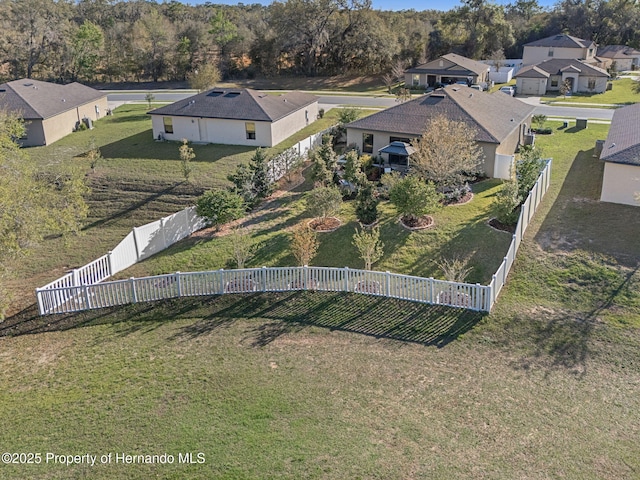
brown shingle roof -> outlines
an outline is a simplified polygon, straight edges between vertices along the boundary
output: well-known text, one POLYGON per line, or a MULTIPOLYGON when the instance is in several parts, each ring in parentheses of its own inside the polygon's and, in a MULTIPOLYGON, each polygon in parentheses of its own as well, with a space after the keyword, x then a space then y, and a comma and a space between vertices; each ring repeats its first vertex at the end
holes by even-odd
POLYGON ((75 82, 70 84, 64 85, 29 79, 22 79, 0 84, 0 108, 5 108, 11 111, 20 113, 25 120, 46 119, 90 102, 103 98, 106 94, 87 86, 75 82))
POLYGON ((152 115, 163 115, 229 119, 273 122, 319 100, 317 96, 299 92, 291 92, 281 95, 270 95, 250 89, 222 89, 214 88, 214 89, 195 95, 149 112, 152 115))
POLYGON ((640 104, 634 104, 619 109, 614 112, 608 136, 603 146, 603 150, 600 158, 606 162, 620 163, 640 166, 640 104))
POLYGON ((598 48, 597 54, 599 57, 612 58, 627 58, 631 57, 640 56, 640 51, 634 49, 630 47, 623 45, 610 45, 603 48, 598 48))
POLYGON ((477 131, 476 141, 491 143, 500 143, 530 115, 535 108, 501 92, 490 94, 476 91, 467 87, 452 85, 364 118, 354 121, 346 127, 366 130, 399 133, 418 136, 422 134, 430 120, 439 115, 443 115, 451 120, 464 122, 477 131))

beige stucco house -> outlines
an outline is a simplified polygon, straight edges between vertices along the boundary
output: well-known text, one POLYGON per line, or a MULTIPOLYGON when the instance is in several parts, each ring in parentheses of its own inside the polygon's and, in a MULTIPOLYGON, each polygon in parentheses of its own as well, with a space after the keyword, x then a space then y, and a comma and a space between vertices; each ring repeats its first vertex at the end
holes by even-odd
POLYGON ((194 142, 270 147, 279 143, 318 118, 318 97, 300 92, 291 92, 281 95, 272 95, 249 89, 213 89, 151 111, 154 138, 178 141, 184 139, 194 142))
POLYGON ((484 174, 490 177, 509 178, 516 150, 525 142, 525 136, 528 132, 535 107, 524 103, 500 92, 491 94, 477 91, 462 85, 451 85, 415 99, 355 121, 347 125, 347 145, 354 145, 362 152, 379 158, 379 162, 386 167, 394 168, 394 163, 399 161, 388 154, 379 152, 394 142, 410 143, 412 139, 420 137, 432 119, 441 114, 452 120, 465 122, 476 131, 476 140, 482 148, 484 155, 484 174))
POLYGON ((640 51, 624 45, 610 45, 602 48, 598 48, 598 56, 605 64, 605 68, 609 68, 615 64, 615 71, 626 71, 638 69, 640 66, 640 51))
POLYGON ((548 92, 558 92, 565 81, 569 82, 572 93, 582 92, 591 93, 603 93, 606 89, 609 74, 605 70, 577 59, 550 59, 535 65, 530 65, 522 68, 515 76, 517 93, 523 95, 543 95, 548 92))
POLYGON ((63 85, 29 79, 22 79, 0 84, 0 108, 19 114, 25 121, 27 133, 25 137, 18 140, 22 146, 38 146, 50 144, 74 131, 85 118, 94 121, 106 114, 108 106, 106 94, 84 85, 77 83, 63 85))
POLYGON ((600 157, 604 162, 604 174, 601 192, 601 201, 629 205, 640 206, 640 202, 636 198, 640 191, 640 104, 634 104, 619 109, 614 112, 611 126, 600 157))
POLYGON ((440 83, 444 85, 459 82, 467 82, 470 84, 486 84, 489 80, 489 65, 456 54, 450 53, 430 62, 409 69, 405 71, 405 85, 415 87, 433 87, 440 83))
POLYGON ((599 64, 600 62, 596 56, 597 46, 593 41, 580 39, 566 34, 558 34, 531 42, 524 45, 523 56, 523 66, 535 65, 550 59, 579 59, 591 64, 599 64))

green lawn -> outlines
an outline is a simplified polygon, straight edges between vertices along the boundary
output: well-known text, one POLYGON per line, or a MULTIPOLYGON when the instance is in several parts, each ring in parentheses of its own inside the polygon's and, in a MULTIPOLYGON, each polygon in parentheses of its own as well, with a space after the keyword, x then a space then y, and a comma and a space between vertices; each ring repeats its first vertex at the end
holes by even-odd
POLYGON ((549 95, 541 98, 541 102, 551 104, 558 102, 565 102, 578 104, 583 103, 590 103, 598 105, 626 105, 640 102, 640 91, 637 87, 639 82, 629 78, 623 78, 612 81, 613 89, 602 93, 589 94, 585 93, 575 94, 571 96, 565 97, 559 94, 553 96, 549 95))
MULTIPOLYGON (((595 140, 605 138, 608 125, 590 125, 586 130, 564 129, 536 140, 554 160, 551 187, 528 231, 505 288, 490 315, 363 296, 327 293, 256 294, 180 300, 63 316, 39 317, 32 307, 0 324, 0 443, 6 452, 51 452, 59 454, 173 454, 174 465, 0 465, 0 477, 8 479, 38 478, 343 479, 471 478, 475 479, 636 478, 640 467, 640 307, 637 230, 640 209, 597 202, 603 164, 592 156, 595 140), (178 452, 204 452, 205 464, 177 465, 178 452)), ((191 264, 223 262, 210 248, 219 238, 168 253, 159 262, 191 264)), ((449 237, 444 250, 465 249, 464 234, 448 223, 461 207, 450 207, 437 214, 437 228, 426 235, 449 237)), ((264 240, 275 242, 282 227, 295 220, 300 208, 295 194, 282 200, 292 216, 266 218, 275 232, 264 232, 264 240)), ((323 261, 340 261, 350 243, 344 238, 338 249, 324 251, 323 261)), ((410 244, 410 235, 394 244, 398 252, 417 247, 410 244)), ((384 230, 393 227, 391 212, 386 210, 384 230)), ((469 207, 488 201, 480 191, 469 207)), ((434 260, 429 255, 413 266, 418 269, 434 260)), ((279 248, 263 248, 258 255, 265 256, 279 248)), ((345 206, 345 221, 352 215, 345 206)))

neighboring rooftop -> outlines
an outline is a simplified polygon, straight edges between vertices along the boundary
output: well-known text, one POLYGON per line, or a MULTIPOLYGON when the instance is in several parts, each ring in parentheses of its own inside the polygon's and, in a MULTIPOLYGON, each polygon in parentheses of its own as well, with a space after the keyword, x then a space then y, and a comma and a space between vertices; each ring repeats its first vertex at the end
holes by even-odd
POLYGON ((528 43, 523 46, 528 47, 544 47, 567 48, 588 48, 595 45, 594 41, 582 39, 565 34, 557 34, 528 43))
POLYGON ((551 59, 534 65, 524 67, 513 77, 539 78, 543 76, 558 75, 569 70, 575 71, 583 75, 601 77, 608 77, 609 75, 606 70, 600 68, 589 64, 584 61, 575 59, 551 59))
POLYGON ((477 131, 476 141, 492 143, 500 143, 530 115, 535 108, 501 92, 489 93, 478 92, 465 86, 451 85, 428 94, 350 123, 346 127, 375 131, 401 133, 418 136, 422 134, 430 120, 439 115, 443 115, 452 120, 465 122, 477 131))
POLYGON ((215 88, 149 112, 152 115, 162 115, 229 119, 273 122, 319 100, 317 96, 295 91, 280 95, 271 95, 251 89, 223 89, 215 88))
POLYGON ((640 57, 640 51, 636 50, 631 47, 623 45, 611 45, 601 48, 599 46, 597 54, 600 57, 610 58, 614 59, 619 58, 640 57))
POLYGON ((490 69, 487 64, 473 60, 463 56, 452 53, 441 56, 437 59, 427 63, 419 65, 406 71, 408 73, 422 73, 426 71, 433 72, 443 75, 447 75, 458 76, 462 73, 454 67, 444 68, 437 68, 437 63, 440 59, 444 59, 475 74, 480 75, 490 69))
POLYGON ((5 108, 11 111, 20 113, 25 120, 46 119, 90 102, 105 97, 104 93, 76 82, 64 85, 29 79, 21 79, 0 84, 0 108, 5 108))
POLYGON ((638 103, 615 110, 612 120, 608 136, 604 144, 600 158, 605 161, 609 162, 626 164, 640 166, 640 122, 640 103, 638 103))

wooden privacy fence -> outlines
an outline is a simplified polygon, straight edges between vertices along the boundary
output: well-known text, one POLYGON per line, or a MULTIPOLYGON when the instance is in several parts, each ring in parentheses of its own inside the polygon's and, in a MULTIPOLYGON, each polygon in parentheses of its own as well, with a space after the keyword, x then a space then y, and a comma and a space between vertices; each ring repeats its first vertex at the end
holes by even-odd
POLYGON ((358 293, 412 301, 416 302, 461 307, 479 311, 488 311, 490 307, 490 287, 477 284, 467 284, 382 272, 343 268, 305 267, 277 267, 180 273, 139 278, 72 287, 37 289, 38 302, 45 313, 62 313, 189 296, 207 296, 234 293, 279 292, 303 290, 358 293))
POLYGON ((520 216, 507 253, 488 285, 459 283, 392 273, 344 268, 320 267, 266 267, 249 269, 180 273, 108 282, 103 282, 106 278, 155 253, 204 226, 204 219, 196 215, 193 207, 142 227, 136 227, 112 252, 74 271, 36 291, 40 314, 68 313, 77 311, 188 296, 215 295, 234 293, 294 291, 299 290, 350 292, 481 311, 490 311, 504 285, 527 227, 550 185, 551 163, 550 158, 521 208, 520 216))

